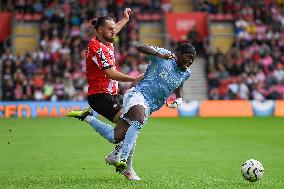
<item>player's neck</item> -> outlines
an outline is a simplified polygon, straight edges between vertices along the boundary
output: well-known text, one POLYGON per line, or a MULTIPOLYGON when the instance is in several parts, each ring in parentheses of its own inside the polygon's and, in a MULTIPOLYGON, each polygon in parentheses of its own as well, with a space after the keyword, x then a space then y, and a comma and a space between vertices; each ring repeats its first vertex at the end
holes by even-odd
POLYGON ((96 39, 105 45, 108 43, 109 43, 109 42, 105 40, 102 36, 97 35, 96 38, 96 39))

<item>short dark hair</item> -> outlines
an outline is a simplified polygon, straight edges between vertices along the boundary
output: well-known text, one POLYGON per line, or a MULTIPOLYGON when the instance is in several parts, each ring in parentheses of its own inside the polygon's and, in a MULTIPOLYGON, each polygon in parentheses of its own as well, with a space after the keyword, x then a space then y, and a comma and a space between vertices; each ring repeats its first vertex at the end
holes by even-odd
POLYGON ((103 25, 106 21, 107 20, 112 20, 114 19, 108 16, 102 16, 96 19, 93 19, 91 22, 91 23, 94 27, 97 31, 99 27, 103 25))
POLYGON ((194 46, 192 44, 188 43, 183 43, 179 44, 176 50, 177 53, 190 53, 196 55, 196 51, 194 46))

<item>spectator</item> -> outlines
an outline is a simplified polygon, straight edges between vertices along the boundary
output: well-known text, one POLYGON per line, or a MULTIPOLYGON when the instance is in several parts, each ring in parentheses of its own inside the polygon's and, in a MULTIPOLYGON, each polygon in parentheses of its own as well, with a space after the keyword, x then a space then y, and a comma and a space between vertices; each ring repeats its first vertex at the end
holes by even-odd
POLYGON ((54 92, 54 87, 50 81, 51 80, 47 80, 44 85, 43 87, 43 91, 44 99, 47 100, 51 100, 51 98, 54 92))
POLYGON ((5 80, 2 88, 4 93, 3 94, 3 101, 10 101, 15 100, 14 97, 14 88, 12 80, 5 80))
POLYGON ((198 26, 194 25, 193 26, 189 32, 188 31, 187 37, 187 41, 193 44, 197 49, 201 50, 202 48, 202 43, 200 39, 201 36, 200 35, 197 29, 197 27, 198 26))
MULTIPOLYGON (((283 11, 278 11, 282 8, 273 3, 263 5, 263 1, 229 1, 232 10, 235 17, 235 39, 234 43, 228 52, 224 53, 225 59, 222 58, 222 53, 206 49, 207 62, 207 69, 209 73, 207 78, 209 87, 208 98, 229 99, 253 99, 257 100, 274 99, 282 99, 282 85, 284 69, 284 56, 280 53, 284 51, 284 30, 281 28, 283 19, 283 11), (216 75, 220 76, 216 80, 216 75), (215 89, 219 87, 219 92, 215 89), (219 86, 217 85, 219 80, 219 86)), ((217 3, 214 1, 214 6, 227 6, 227 0, 222 3, 217 3)), ((221 13, 219 7, 217 12, 221 13)), ((210 12, 212 9, 204 11, 210 12)))
POLYGON ((54 92, 54 101, 55 99, 58 100, 63 100, 64 98, 64 86, 62 82, 62 79, 60 77, 56 77, 55 82, 53 86, 54 92))
MULTIPOLYGON (((115 16, 119 19, 121 17, 119 9, 123 10, 125 6, 131 6, 134 11, 143 6, 150 11, 159 11, 159 1, 121 1, 111 4, 108 0, 91 1, 83 0, 79 2, 75 1, 60 1, 44 2, 36 0, 37 1, 19 1, 16 5, 16 12, 23 14, 21 18, 25 17, 25 13, 32 14, 40 14, 42 17, 40 27, 40 47, 33 52, 29 52, 26 56, 22 57, 14 55, 10 48, 6 48, 4 53, 1 55, 2 69, 1 78, 3 82, 1 87, 4 99, 12 99, 14 93, 9 93, 10 88, 17 88, 18 99, 52 100, 73 99, 84 99, 86 91, 86 78, 84 77, 85 67, 85 56, 88 40, 94 31, 90 23, 90 19, 107 14, 111 16, 115 16), (20 84, 18 78, 22 78, 21 84, 23 88, 20 90, 20 84), (65 83, 66 91, 60 83, 65 83), (64 79, 71 76, 72 80, 64 79), (11 81, 6 83, 7 79, 11 81), (92 7, 96 7, 95 11, 92 7)), ((127 28, 116 37, 115 45, 121 50, 116 52, 117 59, 121 64, 126 65, 127 75, 130 71, 134 72, 139 71, 138 67, 138 63, 132 64, 124 63, 125 57, 130 54, 136 57, 137 53, 132 47, 138 40, 138 31, 139 25, 136 18, 131 19, 127 28), (131 68, 132 65, 136 67, 131 68)))
POLYGON ((25 80, 23 84, 24 88, 23 97, 24 100, 33 100, 33 96, 34 92, 33 82, 32 79, 27 79, 29 80, 25 80))

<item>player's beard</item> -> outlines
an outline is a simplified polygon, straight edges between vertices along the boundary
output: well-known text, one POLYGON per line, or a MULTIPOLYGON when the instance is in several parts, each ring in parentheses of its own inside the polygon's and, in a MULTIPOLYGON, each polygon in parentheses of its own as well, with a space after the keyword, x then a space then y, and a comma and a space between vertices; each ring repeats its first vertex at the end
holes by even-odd
POLYGON ((102 36, 107 42, 112 43, 114 42, 114 37, 108 37, 107 35, 103 34, 102 35, 102 36))

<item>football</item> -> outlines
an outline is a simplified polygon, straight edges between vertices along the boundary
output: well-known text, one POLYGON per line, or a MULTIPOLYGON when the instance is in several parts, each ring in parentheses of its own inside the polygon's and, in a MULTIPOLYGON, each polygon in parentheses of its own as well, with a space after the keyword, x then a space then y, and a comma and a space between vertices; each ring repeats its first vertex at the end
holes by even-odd
POLYGON ((253 159, 249 159, 242 164, 241 173, 244 178, 245 179, 250 182, 254 182, 262 178, 262 177, 264 173, 264 169, 261 163, 257 160, 253 159))

